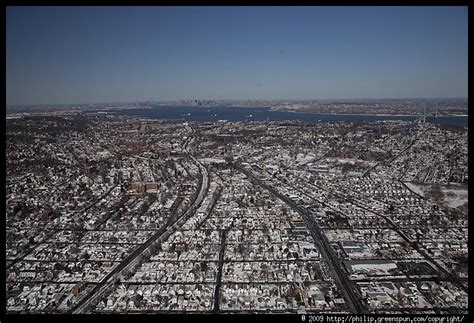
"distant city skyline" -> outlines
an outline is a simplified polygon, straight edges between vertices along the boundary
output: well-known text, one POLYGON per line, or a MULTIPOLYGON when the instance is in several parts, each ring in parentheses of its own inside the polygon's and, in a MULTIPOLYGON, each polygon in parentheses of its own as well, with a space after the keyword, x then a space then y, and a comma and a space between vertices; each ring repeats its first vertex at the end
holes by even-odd
POLYGON ((6 26, 7 105, 81 104, 187 100, 334 100, 354 99, 467 98, 467 7, 176 7, 7 7, 6 26))
POLYGON ((148 102, 155 103, 189 101, 252 101, 269 101, 282 102, 286 101, 291 102, 301 102, 306 101, 310 102, 325 101, 362 101, 395 100, 399 101, 408 100, 431 100, 435 101, 452 100, 460 100, 467 101, 468 97, 451 97, 429 98, 413 97, 411 98, 351 98, 339 99, 335 98, 319 99, 245 99, 194 99, 190 98, 171 100, 138 100, 122 101, 94 102, 72 103, 52 103, 30 104, 7 104, 8 107, 23 106, 27 107, 30 106, 54 106, 95 105, 118 104, 146 103, 148 102))

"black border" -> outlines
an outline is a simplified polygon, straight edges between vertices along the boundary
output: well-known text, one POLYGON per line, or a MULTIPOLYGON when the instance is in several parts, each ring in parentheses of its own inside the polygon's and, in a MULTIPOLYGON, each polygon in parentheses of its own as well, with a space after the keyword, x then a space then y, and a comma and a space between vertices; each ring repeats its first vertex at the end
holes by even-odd
MULTIPOLYGON (((469 31, 473 30, 469 17, 473 15, 473 9, 467 0, 444 1, 438 0, 399 1, 390 0, 382 1, 366 0, 355 1, 343 0, 320 0, 316 2, 301 0, 292 1, 276 0, 261 0, 257 3, 247 0, 219 2, 211 0, 198 1, 188 0, 166 0, 154 1, 140 0, 136 1, 126 0, 73 0, 69 1, 59 0, 5 0, 2 6, 5 22, 2 26, 3 48, 6 55, 6 14, 8 6, 111 6, 147 6, 151 5, 172 6, 260 6, 264 5, 279 6, 309 5, 328 6, 466 6, 468 10, 468 23, 469 31)), ((40 321, 55 322, 73 321, 82 322, 91 320, 96 321, 110 320, 114 322, 120 322, 137 319, 141 321, 154 322, 185 320, 203 320, 207 322, 233 322, 249 320, 262 321, 268 321, 303 322, 300 314, 272 314, 268 315, 246 314, 235 314, 231 315, 221 314, 161 314, 157 315, 151 314, 143 314, 138 317, 132 315, 114 314, 101 315, 93 314, 70 315, 66 314, 6 314, 6 294, 1 292, 0 323, 21 321, 26 322, 36 322, 40 321)), ((4 256, 0 258, 2 267, 5 271, 5 235, 6 219, 4 215, 2 219, 1 242, 4 256)), ((0 176, 3 191, 6 187, 5 148, 6 143, 4 130, 2 130, 3 139, 2 144, 4 155, 2 166, 4 176, 0 176)), ((472 127, 473 119, 470 112, 468 112, 469 136, 468 143, 469 147, 468 151, 469 161, 472 156, 471 150, 473 142, 472 137, 472 127)), ((474 322, 474 301, 469 297, 468 314, 462 322, 474 322)), ((2 88, 5 105, 2 110, 2 129, 5 129, 6 87, 2 88)), ((469 253, 472 248, 472 237, 473 231, 470 220, 468 229, 469 235, 468 239, 469 253)), ((469 296, 474 291, 472 273, 469 277, 469 296)), ((5 77, 4 81, 6 86, 6 59, 1 63, 5 77)), ((422 315, 387 315, 385 316, 407 317, 420 316, 422 315)), ((468 66, 470 71, 472 64, 472 58, 468 55, 468 66)), ((5 272, 1 277, 1 285, 5 286, 5 272)), ((427 315, 431 317, 447 318, 449 316, 439 315, 427 315)), ((468 82, 469 93, 472 93, 472 82, 468 82)), ((473 53, 472 44, 468 44, 468 52, 473 53)), ((2 210, 5 206, 5 194, 3 194, 2 210)), ((364 315, 368 317, 377 318, 379 315, 364 315)), ((345 318, 345 315, 331 315, 335 317, 345 318)), ((349 321, 339 321, 338 323, 356 323, 349 321)), ((467 184, 472 185, 472 175, 467 184)), ((473 194, 469 190, 469 198, 473 194)), ((306 322, 311 314, 307 314, 306 322)), ((470 269, 474 267, 469 263, 470 269)))

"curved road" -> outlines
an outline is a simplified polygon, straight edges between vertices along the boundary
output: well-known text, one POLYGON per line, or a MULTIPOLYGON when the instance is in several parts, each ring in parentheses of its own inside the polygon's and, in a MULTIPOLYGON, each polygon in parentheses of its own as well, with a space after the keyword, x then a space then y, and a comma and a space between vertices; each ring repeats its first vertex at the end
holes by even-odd
POLYGON ((198 193, 190 207, 180 216, 174 221, 167 226, 162 227, 143 244, 128 256, 112 271, 98 284, 93 289, 93 290, 74 306, 70 313, 76 314, 83 313, 89 313, 91 307, 95 306, 102 297, 128 269, 133 267, 138 262, 141 255, 156 242, 166 234, 170 234, 178 228, 176 224, 181 225, 185 219, 192 215, 204 199, 207 193, 209 185, 209 175, 206 168, 201 165, 195 158, 191 156, 191 159, 196 163, 200 170, 201 176, 199 183, 198 193))

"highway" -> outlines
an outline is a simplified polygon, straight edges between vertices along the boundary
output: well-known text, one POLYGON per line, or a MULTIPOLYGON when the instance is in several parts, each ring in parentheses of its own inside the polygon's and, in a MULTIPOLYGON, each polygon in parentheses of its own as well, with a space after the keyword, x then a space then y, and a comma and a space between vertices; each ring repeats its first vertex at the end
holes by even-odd
POLYGON ((129 255, 97 285, 93 288, 91 292, 73 307, 69 312, 73 314, 89 313, 92 307, 96 305, 104 294, 111 289, 124 273, 138 264, 140 260, 140 256, 152 248, 154 244, 160 240, 164 235, 168 236, 171 234, 191 216, 192 216, 204 199, 207 193, 209 186, 209 175, 206 168, 199 164, 195 158, 191 157, 200 169, 200 173, 198 193, 190 207, 180 216, 176 218, 176 214, 171 216, 176 220, 161 228, 155 233, 144 243, 129 255))
POLYGON ((313 218, 311 212, 295 203, 292 199, 278 192, 272 187, 268 186, 255 176, 254 174, 238 165, 235 168, 243 173, 255 184, 265 189, 286 203, 302 216, 309 230, 323 257, 327 262, 331 268, 337 285, 343 293, 350 311, 353 313, 361 314, 368 313, 360 298, 356 294, 351 282, 341 268, 339 261, 328 241, 313 218))
POLYGON ((424 249, 421 249, 420 245, 414 241, 410 240, 407 236, 398 226, 393 220, 385 215, 371 209, 363 205, 357 201, 350 195, 346 194, 344 196, 333 192, 328 192, 328 190, 322 187, 315 184, 311 184, 321 190, 329 193, 336 197, 344 200, 358 207, 376 215, 382 218, 408 243, 420 254, 427 260, 437 267, 440 272, 444 274, 446 278, 447 278, 467 293, 468 289, 463 283, 461 279, 457 276, 449 272, 435 261, 435 259, 428 254, 424 249))

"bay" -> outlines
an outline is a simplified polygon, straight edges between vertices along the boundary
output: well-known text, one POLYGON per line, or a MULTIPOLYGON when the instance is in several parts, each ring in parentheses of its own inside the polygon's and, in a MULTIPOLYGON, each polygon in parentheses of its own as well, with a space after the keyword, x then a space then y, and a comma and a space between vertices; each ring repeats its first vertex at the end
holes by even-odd
MULTIPOLYGON (((289 120, 312 121, 366 121, 389 120, 395 120, 414 121, 418 116, 395 115, 339 114, 323 114, 303 113, 280 111, 273 111, 268 107, 210 107, 160 106, 154 106, 150 108, 145 108, 117 110, 108 110, 109 113, 149 118, 171 120, 183 122, 191 121, 200 122, 215 122, 219 120, 236 121, 282 121, 289 120)), ((437 117, 427 117, 425 122, 440 124, 460 125, 463 126, 468 124, 468 116, 439 116, 437 117)))

